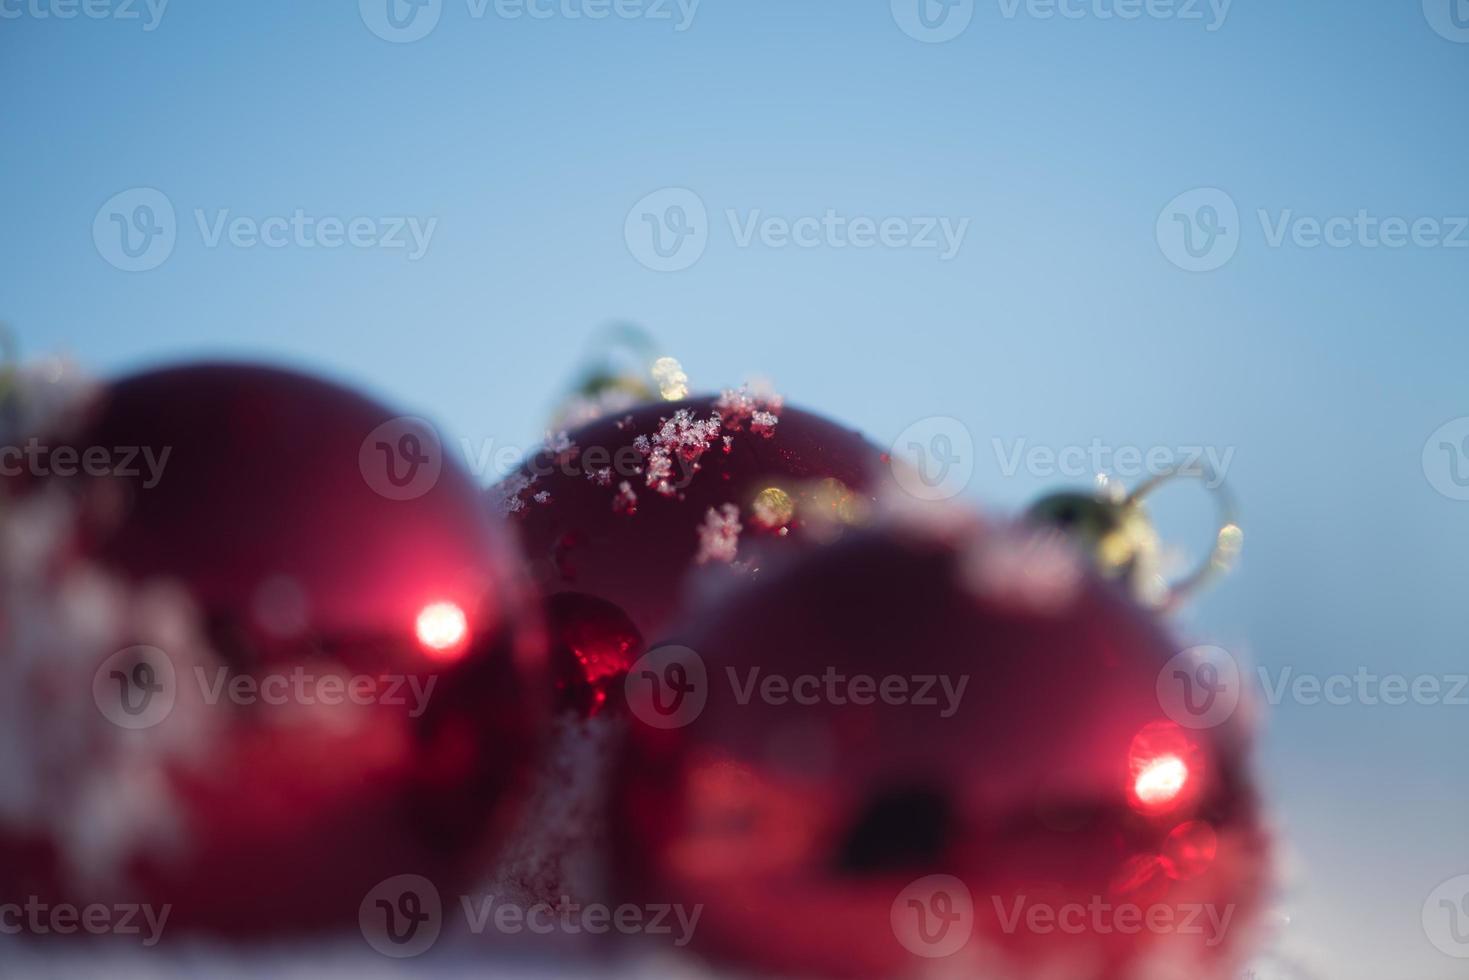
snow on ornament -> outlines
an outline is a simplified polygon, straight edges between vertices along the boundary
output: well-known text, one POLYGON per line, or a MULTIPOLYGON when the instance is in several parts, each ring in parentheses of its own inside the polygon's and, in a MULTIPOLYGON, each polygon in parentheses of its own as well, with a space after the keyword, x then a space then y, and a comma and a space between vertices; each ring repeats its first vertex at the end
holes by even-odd
MULTIPOLYGON (((624 669, 649 645, 664 641, 669 620, 689 592, 697 572, 726 578, 757 574, 773 552, 794 552, 864 518, 872 509, 884 464, 881 451, 857 433, 805 411, 785 406, 781 398, 740 388, 714 396, 645 405, 630 412, 606 416, 577 430, 557 433, 517 471, 491 491, 497 508, 514 528, 534 578, 547 596, 582 595, 618 608, 641 642, 628 648, 624 669)), ((622 673, 601 670, 585 679, 594 695, 568 691, 569 700, 599 709, 618 695, 622 673)), ((554 602, 550 622, 554 657, 573 664, 584 658, 564 640, 572 632, 585 641, 588 632, 574 621, 562 621, 554 602)))
MULTIPOLYGON (((393 874, 419 873, 446 889, 468 881, 503 840, 545 735, 544 636, 473 483, 443 455, 428 424, 399 416, 344 388, 293 372, 250 366, 197 365, 143 373, 85 393, 46 424, 7 427, 4 441, 33 440, 48 460, 0 483, 0 700, 0 901, 129 902, 171 907, 168 929, 240 936, 356 925, 363 896, 393 874)), ((46 395, 22 384, 17 397, 37 405, 46 395)))

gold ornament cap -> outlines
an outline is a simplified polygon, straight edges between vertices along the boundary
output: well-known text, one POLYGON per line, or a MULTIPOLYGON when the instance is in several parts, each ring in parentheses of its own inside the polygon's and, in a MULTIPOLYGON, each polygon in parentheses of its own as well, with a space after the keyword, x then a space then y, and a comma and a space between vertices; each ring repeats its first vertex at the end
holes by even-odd
POLYGON ((1097 491, 1058 491, 1037 500, 1026 513, 1027 521, 1065 535, 1086 555, 1101 576, 1122 583, 1142 603, 1163 610, 1175 610, 1215 578, 1234 566, 1242 547, 1243 532, 1236 518, 1233 498, 1212 470, 1197 466, 1171 470, 1151 478, 1129 493, 1116 483, 1100 477, 1097 491), (1144 505, 1145 498, 1165 483, 1184 478, 1200 480, 1214 495, 1218 517, 1213 547, 1205 560, 1181 578, 1169 583, 1165 578, 1162 540, 1144 505))

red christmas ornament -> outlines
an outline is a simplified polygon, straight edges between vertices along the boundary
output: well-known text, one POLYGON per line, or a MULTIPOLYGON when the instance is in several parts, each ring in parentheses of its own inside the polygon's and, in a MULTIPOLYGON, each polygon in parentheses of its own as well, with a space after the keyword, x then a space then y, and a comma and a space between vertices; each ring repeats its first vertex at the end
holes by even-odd
POLYGON ((771 547, 784 551, 828 538, 867 512, 882 464, 882 453, 859 434, 817 416, 742 390, 720 396, 654 404, 606 417, 554 438, 495 490, 518 533, 532 574, 548 598, 552 656, 562 707, 593 712, 618 692, 626 669, 648 645, 658 644, 697 571, 712 579, 753 577, 771 547))
POLYGON ((34 549, 26 565, 8 564, 3 581, 5 704, 8 777, 0 807, 0 900, 130 901, 173 905, 168 926, 240 934, 355 924, 365 895, 383 879, 411 872, 449 889, 472 875, 504 834, 539 748, 546 714, 540 629, 523 615, 524 599, 472 481, 445 458, 428 423, 402 418, 343 388, 284 370, 223 365, 168 369, 121 380, 84 403, 63 436, 35 441, 37 460, 0 501, 0 534, 34 549))
POLYGON ((621 901, 703 906, 694 945, 712 957, 780 975, 884 977, 920 974, 1030 978, 1228 978, 1244 953, 1266 880, 1265 844, 1246 762, 1246 737, 1238 714, 1191 728, 1158 686, 1175 652, 1155 619, 1083 567, 1076 553, 1053 538, 929 519, 864 529, 717 600, 671 634, 685 647, 652 651, 634 667, 627 686, 637 718, 614 784, 614 842, 621 901))

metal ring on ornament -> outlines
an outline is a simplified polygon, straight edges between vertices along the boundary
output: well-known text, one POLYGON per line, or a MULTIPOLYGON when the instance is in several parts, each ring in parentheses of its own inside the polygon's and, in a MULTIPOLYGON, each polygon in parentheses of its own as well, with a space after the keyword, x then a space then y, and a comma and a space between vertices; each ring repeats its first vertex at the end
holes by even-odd
POLYGON ((1158 606, 1166 611, 1172 611, 1234 565, 1242 548, 1243 532, 1238 522, 1236 504, 1221 475, 1210 465, 1201 461, 1187 466, 1175 467, 1151 477, 1135 488, 1124 498, 1123 507, 1139 507, 1144 498, 1162 486, 1179 479, 1198 479, 1214 498, 1218 522, 1213 546, 1204 560, 1190 572, 1171 583, 1164 583, 1158 606))

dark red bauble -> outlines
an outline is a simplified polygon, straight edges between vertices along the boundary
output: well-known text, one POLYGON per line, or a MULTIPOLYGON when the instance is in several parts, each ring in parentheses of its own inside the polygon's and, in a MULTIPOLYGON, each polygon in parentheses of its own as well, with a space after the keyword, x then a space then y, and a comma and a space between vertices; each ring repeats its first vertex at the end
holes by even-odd
POLYGON ((0 896, 83 903, 113 899, 173 905, 168 927, 240 935, 356 924, 362 900, 380 881, 401 874, 421 874, 443 890, 465 883, 504 836, 541 748, 548 711, 542 631, 476 487, 442 452, 432 429, 332 383, 263 367, 203 365, 140 374, 101 389, 64 432, 43 443, 49 463, 10 485, 6 516, 49 510, 64 514, 34 595, 43 606, 57 597, 94 596, 91 604, 56 600, 67 612, 45 629, 8 631, 0 668, 31 687, 24 753, 50 759, 57 730, 75 750, 58 758, 20 806, 0 811, 0 896), (73 473, 90 449, 97 467, 73 473))
POLYGON ((740 391, 715 397, 651 404, 559 435, 495 490, 518 533, 532 574, 548 598, 554 661, 562 707, 595 710, 616 694, 627 668, 644 649, 661 641, 671 616, 685 599, 697 572, 712 581, 756 576, 765 553, 798 549, 815 540, 825 540, 869 509, 884 457, 858 433, 801 410, 740 391))
POLYGON ((672 635, 687 651, 652 652, 634 668, 632 713, 638 717, 616 776, 613 820, 619 901, 703 906, 693 945, 712 958, 781 976, 890 977, 912 975, 1004 977, 1008 980, 1230 977, 1244 952, 1267 879, 1266 845, 1246 764, 1246 736, 1238 715, 1198 730, 1175 723, 1159 699, 1159 677, 1176 651, 1155 620, 1087 571, 1065 547, 1014 531, 906 520, 862 530, 696 610, 672 635))

